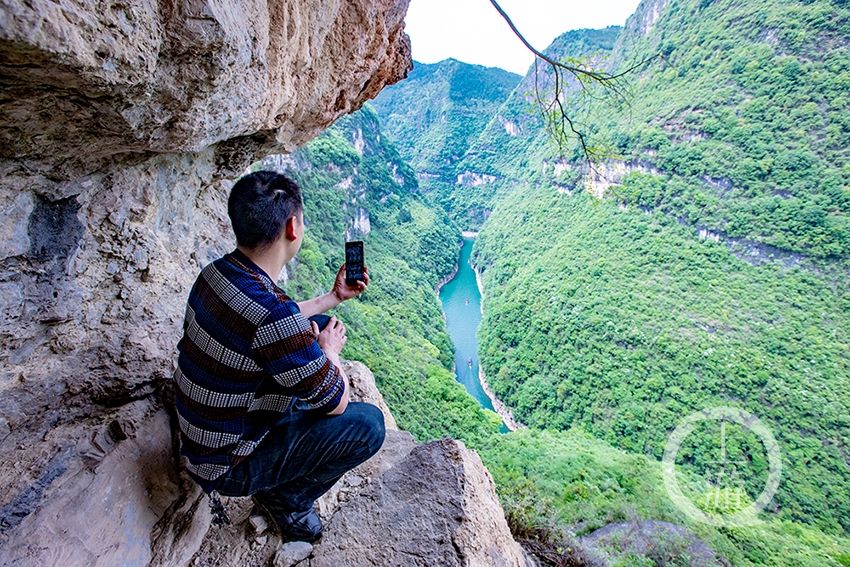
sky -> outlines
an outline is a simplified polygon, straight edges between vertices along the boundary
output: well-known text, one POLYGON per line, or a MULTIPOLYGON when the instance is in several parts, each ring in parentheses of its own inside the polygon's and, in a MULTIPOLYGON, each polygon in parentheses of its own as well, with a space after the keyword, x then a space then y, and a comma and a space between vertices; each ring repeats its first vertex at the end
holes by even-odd
MULTIPOLYGON (((534 57, 522 44, 488 0, 411 0, 406 20, 406 30, 411 39, 414 60, 424 63, 434 63, 447 58, 452 58, 469 63, 502 68, 524 76, 534 57)), ((569 30, 583 28, 602 28, 611 25, 622 25, 637 7, 639 0, 499 0, 500 4, 523 34, 536 49, 543 50, 558 36, 569 30)))

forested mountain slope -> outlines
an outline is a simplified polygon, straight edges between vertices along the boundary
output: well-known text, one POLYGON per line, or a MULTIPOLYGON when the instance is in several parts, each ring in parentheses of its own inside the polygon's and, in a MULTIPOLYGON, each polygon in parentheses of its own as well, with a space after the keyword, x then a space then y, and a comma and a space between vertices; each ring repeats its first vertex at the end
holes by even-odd
POLYGON ((383 128, 397 146, 402 156, 419 172, 442 176, 464 155, 470 144, 483 130, 494 111, 516 85, 521 76, 500 69, 468 64, 451 58, 434 64, 414 63, 414 69, 406 80, 383 90, 372 104, 381 117, 383 128))
MULTIPOLYGON (((528 179, 531 170, 537 165, 528 161, 534 154, 528 147, 533 144, 551 147, 552 140, 545 128, 541 103, 553 92, 552 75, 546 62, 538 61, 536 68, 533 64, 526 75, 499 108, 483 131, 468 150, 458 169, 495 176, 497 180, 506 179, 528 179)), ((571 30, 559 36, 544 50, 545 54, 556 59, 569 58, 599 65, 606 61, 622 29, 619 25, 601 29, 585 29, 571 30)), ((578 85, 573 79, 566 86, 567 92, 574 92, 578 85)))
MULTIPOLYGON (((435 64, 414 63, 414 69, 406 80, 383 90, 373 103, 381 119, 382 128, 397 146, 400 153, 416 171, 424 191, 435 192, 435 199, 452 212, 450 189, 458 180, 458 172, 455 167, 488 124, 489 120, 520 80, 520 76, 500 69, 468 64, 452 59, 448 59, 435 64)), ((480 216, 480 211, 470 211, 469 214, 480 216)))
MULTIPOLYGON (((490 213, 493 201, 500 189, 522 179, 528 179, 531 172, 542 168, 533 158, 539 149, 551 151, 552 140, 545 126, 543 114, 547 96, 552 90, 552 76, 545 63, 538 63, 538 71, 535 75, 533 66, 492 116, 487 126, 470 146, 463 159, 455 168, 458 175, 451 185, 443 188, 441 204, 463 228, 477 229, 490 213)), ((607 58, 621 30, 620 26, 612 26, 601 30, 587 29, 570 30, 559 37, 543 52, 556 58, 566 55, 575 60, 579 59, 599 65, 607 58)), ((573 79, 564 84, 564 91, 571 92, 579 86, 573 79)))
MULTIPOLYGON (((619 37, 608 63, 613 72, 659 51, 667 55, 632 77, 629 108, 596 97, 576 107, 594 145, 610 152, 590 171, 577 148, 563 160, 551 146, 534 145, 516 162, 527 171, 528 185, 513 185, 483 227, 475 251, 489 293, 482 330, 482 361, 495 391, 531 426, 565 428, 577 425, 622 448, 660 457, 667 434, 690 412, 719 404, 743 407, 767 420, 780 442, 786 467, 774 512, 844 535, 850 530, 850 299, 847 282, 850 223, 848 88, 850 84, 850 7, 830 1, 745 3, 728 1, 646 0, 619 37), (587 186, 603 201, 586 195, 587 186)), ((691 448, 686 463, 704 472, 717 448, 716 440, 705 436, 691 448)), ((763 484, 766 463, 756 461, 746 485, 752 499, 763 484)), ((757 448, 741 434, 738 457, 753 459, 757 448)))
MULTIPOLYGON (((308 295, 319 282, 328 281, 341 254, 343 237, 364 237, 375 285, 359 300, 340 309, 351 336, 345 355, 368 363, 400 424, 422 440, 449 435, 463 439, 479 451, 493 474, 510 521, 519 532, 560 526, 582 538, 609 524, 637 519, 664 520, 689 527, 719 554, 737 565, 840 565, 847 540, 819 531, 838 533, 847 484, 840 471, 846 422, 834 380, 846 380, 846 361, 841 353, 846 296, 827 290, 836 284, 809 272, 789 271, 771 264, 758 268, 737 260, 722 244, 698 240, 692 230, 659 212, 652 215, 581 195, 559 192, 539 168, 528 173, 533 185, 519 185, 508 174, 498 181, 506 189, 478 239, 478 263, 485 267, 486 298, 481 355, 497 391, 534 426, 572 431, 498 433, 498 419, 480 409, 455 380, 449 369, 451 353, 432 287, 454 260, 457 231, 439 208, 418 193, 414 175, 379 128, 375 115, 369 109, 347 118, 280 165, 293 172, 304 186, 308 237, 287 285, 292 293, 308 295), (782 443, 787 470, 776 509, 780 518, 802 519, 812 526, 772 519, 761 527, 729 532, 693 523, 672 506, 662 487, 658 460, 665 435, 686 412, 719 402, 746 407, 770 423, 782 443), (789 335, 802 330, 804 335, 789 342, 789 335), (794 380, 798 368, 807 378, 794 380)), ((558 156, 546 153, 545 135, 529 130, 535 140, 519 158, 554 164, 558 156)), ((714 453, 717 441, 707 435, 688 449, 696 472, 714 453)), ((658 541, 659 549, 684 562, 688 555, 673 541, 658 541)), ((753 440, 739 434, 735 444, 757 455, 753 440)), ((764 463, 757 464, 749 480, 755 485, 764 475, 764 463)), ((586 549, 579 538, 571 554, 586 549)))
MULTIPOLYGON (((367 362, 401 427, 412 432, 420 441, 447 436, 460 438, 479 451, 494 476, 504 507, 517 534, 546 532, 555 520, 578 538, 588 536, 612 522, 645 518, 689 526, 720 555, 742 565, 778 564, 776 558, 787 557, 786 565, 831 565, 843 543, 802 527, 774 523, 734 535, 690 523, 670 503, 663 491, 657 460, 617 450, 577 430, 565 433, 524 431, 501 436, 497 416, 483 410, 455 380, 450 370, 451 350, 432 287, 455 261, 457 230, 438 206, 419 196, 415 175, 380 129, 375 113, 368 106, 356 114, 346 117, 294 155, 268 158, 254 166, 288 171, 300 181, 304 194, 307 229, 303 246, 283 285, 292 296, 305 297, 323 290, 341 259, 343 239, 361 238, 366 241, 367 260, 374 283, 359 301, 348 302, 336 310, 346 323, 350 339, 343 356, 367 362), (788 540, 790 529, 800 541, 788 540)), ((676 538, 655 540, 660 554, 687 559, 676 538)), ((602 549, 578 539, 567 539, 573 547, 567 554, 576 558, 602 549)), ((526 211, 508 203, 504 210, 526 211)))
POLYGON ((832 1, 747 3, 723 1, 654 0, 643 2, 619 38, 607 67, 614 72, 659 53, 665 55, 620 83, 629 87, 628 105, 596 88, 591 96, 571 99, 568 108, 599 153, 595 172, 585 176, 583 157, 576 146, 563 164, 552 162, 559 156, 538 144, 527 157, 529 170, 544 172, 563 185, 584 185, 588 180, 597 193, 622 182, 616 196, 627 203, 656 208, 680 216, 688 224, 705 226, 729 238, 741 238, 818 258, 846 258, 850 252, 850 190, 847 183, 850 161, 850 10, 845 3, 832 1))

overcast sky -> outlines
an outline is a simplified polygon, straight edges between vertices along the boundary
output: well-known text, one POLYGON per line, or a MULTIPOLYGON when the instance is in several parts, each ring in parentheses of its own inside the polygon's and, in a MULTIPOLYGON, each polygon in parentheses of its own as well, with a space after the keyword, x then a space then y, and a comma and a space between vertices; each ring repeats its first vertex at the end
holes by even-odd
MULTIPOLYGON (((524 75, 534 58, 525 48, 488 0, 411 0, 406 22, 406 30, 411 38, 414 60, 426 63, 433 63, 450 57, 469 63, 499 67, 524 75)), ((500 0, 500 4, 535 48, 543 50, 559 35, 566 31, 581 28, 601 28, 611 25, 622 25, 637 6, 640 0, 500 0)))

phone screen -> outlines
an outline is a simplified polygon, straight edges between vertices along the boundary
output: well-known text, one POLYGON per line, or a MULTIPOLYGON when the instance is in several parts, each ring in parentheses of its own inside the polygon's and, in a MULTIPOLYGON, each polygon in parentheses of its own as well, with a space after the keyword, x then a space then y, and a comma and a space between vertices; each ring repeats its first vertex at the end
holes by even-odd
POLYGON ((357 280, 364 280, 364 245, 363 241, 345 242, 346 283, 353 286, 357 280))

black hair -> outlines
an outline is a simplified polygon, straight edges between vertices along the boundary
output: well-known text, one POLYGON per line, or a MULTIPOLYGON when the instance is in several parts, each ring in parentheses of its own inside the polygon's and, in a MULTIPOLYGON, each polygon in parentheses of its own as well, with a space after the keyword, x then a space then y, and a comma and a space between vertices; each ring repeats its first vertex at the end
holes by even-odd
POLYGON ((294 181, 285 175, 271 171, 257 171, 244 176, 235 183, 228 198, 228 213, 237 242, 241 246, 251 249, 267 246, 277 240, 284 228, 287 219, 303 210, 303 203, 300 188, 294 181))

